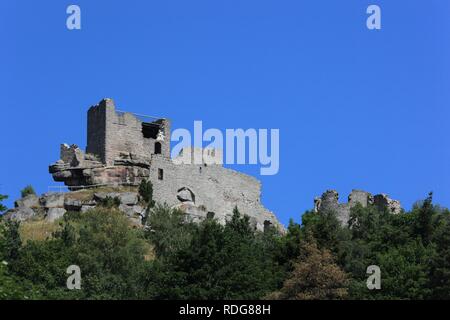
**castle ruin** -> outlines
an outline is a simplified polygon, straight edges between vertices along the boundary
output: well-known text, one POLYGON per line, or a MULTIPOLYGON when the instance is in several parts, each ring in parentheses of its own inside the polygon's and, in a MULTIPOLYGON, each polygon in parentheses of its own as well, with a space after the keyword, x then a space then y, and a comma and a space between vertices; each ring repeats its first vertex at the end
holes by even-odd
POLYGON ((87 123, 87 146, 85 152, 75 145, 61 144, 60 160, 50 166, 49 170, 55 181, 62 182, 71 190, 76 190, 82 187, 107 186, 137 186, 145 179, 151 181, 154 189, 153 198, 156 202, 165 203, 172 207, 183 211, 196 222, 212 216, 222 224, 231 216, 235 205, 244 214, 248 215, 255 228, 262 231, 271 224, 280 230, 284 229, 273 213, 267 210, 261 203, 261 184, 256 178, 222 167, 222 151, 213 149, 184 148, 178 158, 172 159, 170 155, 170 119, 161 119, 141 120, 139 115, 116 110, 113 100, 104 98, 100 103, 89 108, 87 123), (192 156, 196 152, 206 153, 214 160, 198 164, 185 164, 181 157, 192 156))
POLYGON ((366 207, 370 205, 374 205, 381 211, 387 211, 393 214, 399 214, 402 210, 400 201, 391 199, 387 194, 378 194, 374 196, 368 192, 360 190, 353 190, 348 197, 348 203, 339 203, 339 194, 334 190, 328 190, 323 193, 321 197, 316 197, 314 200, 314 213, 330 211, 334 212, 342 225, 347 225, 350 217, 350 211, 358 202, 362 207, 366 207))

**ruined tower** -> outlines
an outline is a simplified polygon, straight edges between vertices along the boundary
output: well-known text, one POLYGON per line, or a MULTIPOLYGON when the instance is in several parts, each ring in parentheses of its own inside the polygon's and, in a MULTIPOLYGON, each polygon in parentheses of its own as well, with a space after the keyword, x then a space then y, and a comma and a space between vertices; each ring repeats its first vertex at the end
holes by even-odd
POLYGON ((350 217, 351 209, 359 203, 362 207, 367 207, 370 205, 375 205, 379 210, 383 211, 385 210, 393 214, 399 214, 402 210, 400 202, 397 200, 390 199, 386 194, 380 194, 373 196, 368 192, 360 190, 352 190, 348 198, 348 203, 339 203, 339 195, 337 191, 333 190, 328 190, 323 193, 321 197, 316 197, 314 200, 314 212, 333 212, 343 226, 347 225, 350 217))
POLYGON ((104 164, 111 166, 115 164, 115 160, 122 158, 124 154, 132 154, 139 158, 150 159, 152 154, 160 154, 166 158, 170 158, 170 121, 167 119, 162 119, 154 118, 152 122, 148 116, 142 116, 143 119, 139 119, 139 116, 126 112, 117 111, 112 99, 104 99, 98 104, 91 107, 88 111, 87 138, 87 144, 86 153, 97 155, 104 164))

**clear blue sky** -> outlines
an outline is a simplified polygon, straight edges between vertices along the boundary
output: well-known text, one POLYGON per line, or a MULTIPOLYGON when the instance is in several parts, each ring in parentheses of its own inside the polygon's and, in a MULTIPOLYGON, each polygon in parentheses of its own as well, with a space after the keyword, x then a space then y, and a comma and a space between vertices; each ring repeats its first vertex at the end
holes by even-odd
POLYGON ((448 124, 450 115, 450 2, 443 0, 398 1, 328 0, 273 0, 109 1, 103 0, 43 1, 1 0, 0 5, 0 92, 1 122, 0 193, 10 195, 9 207, 25 185, 32 184, 38 192, 46 192, 49 185, 56 185, 48 173, 48 165, 59 159, 59 143, 75 143, 84 149, 86 142, 86 110, 105 96, 114 98, 119 108, 140 113, 170 117, 174 128, 192 128, 194 120, 202 120, 206 128, 279 128, 281 142, 279 175, 260 177, 258 166, 238 166, 238 170, 257 176, 263 183, 263 203, 277 214, 285 224, 291 216, 298 221, 302 212, 312 207, 314 197, 329 188, 337 189, 344 201, 353 187, 375 193, 384 192, 399 200, 407 209, 433 189, 436 202, 450 207, 450 148, 448 124), (373 32, 366 28, 366 7, 375 3, 382 8, 382 30, 373 32), (82 11, 82 31, 69 31, 66 27, 66 9, 69 4, 78 4, 82 11))

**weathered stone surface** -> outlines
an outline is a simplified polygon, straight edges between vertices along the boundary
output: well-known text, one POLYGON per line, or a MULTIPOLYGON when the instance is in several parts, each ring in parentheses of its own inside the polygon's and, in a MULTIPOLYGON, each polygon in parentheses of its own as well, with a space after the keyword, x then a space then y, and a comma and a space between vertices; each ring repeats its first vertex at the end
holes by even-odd
POLYGON ((84 213, 85 212, 87 211, 95 208, 95 206, 87 205, 83 205, 80 210, 80 211, 84 213))
POLYGON ((178 209, 186 214, 186 220, 192 222, 200 222, 206 219, 207 217, 207 211, 203 208, 195 206, 192 202, 183 202, 173 207, 174 209, 178 209))
POLYGON ((64 206, 64 193, 51 192, 43 195, 40 199, 40 201, 43 207, 48 208, 63 208, 64 206))
POLYGON ((314 200, 314 211, 315 213, 319 212, 319 208, 320 210, 322 200, 321 197, 315 197, 314 200))
POLYGON ((195 196, 191 190, 189 188, 183 187, 178 192, 177 197, 179 201, 184 202, 192 202, 194 205, 195 201, 195 196))
POLYGON ((334 190, 327 190, 320 198, 316 197, 314 200, 314 212, 323 212, 330 211, 334 212, 342 225, 347 225, 350 217, 350 210, 358 203, 364 207, 374 204, 381 210, 387 210, 393 214, 400 213, 402 209, 399 201, 390 199, 387 195, 383 194, 373 196, 369 193, 361 190, 352 190, 352 191, 348 198, 348 203, 339 203, 339 194, 334 190))
POLYGON ((40 205, 39 202, 39 197, 33 194, 30 194, 19 200, 15 201, 15 207, 26 207, 30 208, 33 207, 37 207, 40 205))
POLYGON ((133 206, 122 204, 120 205, 119 206, 119 210, 123 212, 128 216, 131 217, 136 216, 140 216, 144 213, 145 209, 143 207, 136 205, 133 206))
POLYGON ((48 208, 45 218, 47 221, 52 222, 62 217, 66 212, 67 211, 63 208, 62 208, 50 207, 52 208, 48 208))
POLYGON ((363 207, 367 207, 368 205, 373 204, 373 196, 369 193, 365 191, 359 190, 352 190, 348 198, 348 202, 352 208, 357 203, 361 204, 363 207))
POLYGON ((400 202, 397 200, 390 199, 388 195, 384 194, 379 194, 374 197, 374 203, 380 210, 384 210, 385 209, 394 214, 400 214, 402 210, 400 202))
POLYGON ((128 216, 130 217, 134 216, 135 213, 132 206, 124 205, 125 204, 120 204, 119 206, 119 210, 123 212, 128 216))
POLYGON ((64 203, 64 208, 69 211, 80 211, 82 206, 83 206, 83 202, 80 200, 65 198, 64 203))
POLYGON ((140 156, 135 154, 129 153, 121 153, 119 156, 120 158, 114 160, 114 165, 119 166, 134 166, 138 167, 149 168, 150 166, 151 158, 149 157, 140 156))
POLYGON ((146 209, 144 207, 137 205, 136 205, 132 207, 134 208, 133 209, 135 213, 141 216, 143 216, 144 212, 145 214, 146 209))
POLYGON ((20 221, 24 221, 29 220, 37 215, 36 211, 28 207, 23 206, 8 210, 5 214, 5 219, 10 220, 20 221))

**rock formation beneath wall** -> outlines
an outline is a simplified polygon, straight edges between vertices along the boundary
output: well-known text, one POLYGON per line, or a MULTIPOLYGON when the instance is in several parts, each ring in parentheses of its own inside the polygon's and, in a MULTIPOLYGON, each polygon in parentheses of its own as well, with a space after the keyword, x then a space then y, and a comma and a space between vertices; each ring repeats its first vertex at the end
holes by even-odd
POLYGON ((94 192, 94 190, 81 190, 72 192, 51 192, 43 194, 39 197, 35 195, 29 196, 16 201, 15 208, 8 210, 5 214, 5 218, 20 221, 25 221, 35 219, 43 219, 47 221, 52 222, 62 217, 67 211, 82 212, 92 209, 101 204, 107 197, 112 198, 117 198, 119 201, 118 209, 124 213, 134 222, 138 225, 141 224, 141 220, 145 213, 145 208, 139 202, 140 200, 137 192, 124 191, 110 192, 94 192))
POLYGON ((114 185, 137 185, 144 179, 149 176, 150 158, 146 158, 130 153, 121 153, 114 161, 114 166, 108 166, 96 159, 94 155, 84 153, 77 145, 69 146, 64 143, 61 147, 61 159, 49 166, 49 171, 52 175, 54 180, 58 182, 63 182, 68 186, 69 190, 76 190, 80 187, 89 186, 114 185))

